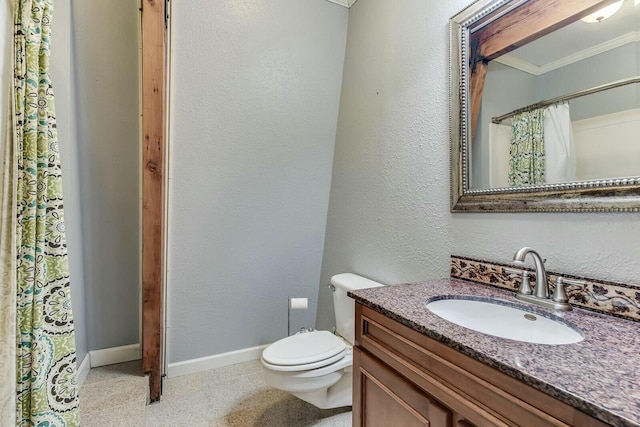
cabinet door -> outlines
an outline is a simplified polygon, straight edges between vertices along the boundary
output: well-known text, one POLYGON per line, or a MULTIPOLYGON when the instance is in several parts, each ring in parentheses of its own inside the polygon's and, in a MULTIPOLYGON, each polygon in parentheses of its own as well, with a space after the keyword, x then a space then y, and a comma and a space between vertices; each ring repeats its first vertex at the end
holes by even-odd
POLYGON ((388 427, 392 426, 413 427, 448 427, 452 426, 453 416, 451 411, 427 395, 421 390, 374 357, 354 346, 354 384, 353 425, 357 427, 388 427))

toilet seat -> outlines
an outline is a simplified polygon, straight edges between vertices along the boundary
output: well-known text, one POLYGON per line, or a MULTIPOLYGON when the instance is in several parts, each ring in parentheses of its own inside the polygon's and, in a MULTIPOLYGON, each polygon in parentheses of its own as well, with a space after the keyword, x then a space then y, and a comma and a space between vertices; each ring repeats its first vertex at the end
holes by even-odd
POLYGON ((264 367, 274 371, 288 372, 292 372, 312 370, 324 367, 335 363, 345 358, 347 351, 345 350, 330 358, 307 364, 299 365, 277 365, 268 363, 263 357, 261 362, 264 367))
POLYGON ((298 334, 280 340, 266 348, 262 355, 262 363, 266 368, 278 371, 300 371, 314 369, 332 364, 342 359, 347 352, 347 346, 343 340, 327 331, 314 331, 306 333, 298 334))

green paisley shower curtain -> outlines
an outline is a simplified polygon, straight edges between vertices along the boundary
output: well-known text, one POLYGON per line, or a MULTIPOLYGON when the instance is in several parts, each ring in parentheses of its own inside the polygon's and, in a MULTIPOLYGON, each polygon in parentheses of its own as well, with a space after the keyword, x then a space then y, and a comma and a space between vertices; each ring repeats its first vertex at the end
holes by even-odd
POLYGON ((5 153, 3 176, 13 175, 14 179, 3 179, 3 214, 12 210, 15 214, 15 234, 11 236, 3 235, 2 242, 15 242, 9 248, 15 255, 14 273, 15 283, 15 422, 16 426, 61 427, 79 425, 74 328, 71 309, 70 289, 64 221, 61 174, 52 86, 49 75, 49 64, 53 0, 14 0, 14 69, 11 105, 11 133, 5 153), (11 207, 4 204, 12 189, 16 192, 11 207))
POLYGON ((545 160, 544 137, 544 109, 535 109, 514 116, 512 127, 512 136, 510 148, 509 169, 508 178, 509 186, 521 186, 545 184, 545 160))

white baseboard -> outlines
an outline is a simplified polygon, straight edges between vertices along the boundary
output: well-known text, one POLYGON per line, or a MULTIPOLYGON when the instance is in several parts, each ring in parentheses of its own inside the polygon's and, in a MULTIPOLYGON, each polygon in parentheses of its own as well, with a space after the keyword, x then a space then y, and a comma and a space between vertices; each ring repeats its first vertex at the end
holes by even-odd
POLYGON ((268 345, 253 347, 215 355, 168 364, 167 375, 170 378, 204 371, 230 365, 247 362, 260 359, 262 352, 268 345))
POLYGON ((77 369, 77 376, 78 386, 81 386, 84 382, 88 374, 91 367, 91 358, 89 353, 87 353, 80 364, 77 369))
POLYGON ((141 359, 141 351, 139 343, 129 345, 89 351, 91 368, 108 365, 126 362, 129 361, 141 359))

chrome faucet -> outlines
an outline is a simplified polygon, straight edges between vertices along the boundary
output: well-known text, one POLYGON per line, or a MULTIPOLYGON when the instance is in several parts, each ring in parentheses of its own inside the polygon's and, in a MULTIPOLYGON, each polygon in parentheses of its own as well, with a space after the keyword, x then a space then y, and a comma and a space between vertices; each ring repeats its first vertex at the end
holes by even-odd
POLYGON ((544 262, 539 254, 533 249, 529 247, 524 247, 515 253, 513 260, 516 264, 524 265, 524 261, 527 255, 531 254, 535 264, 536 284, 533 292, 536 297, 541 298, 549 298, 549 289, 546 270, 544 266, 544 262))
POLYGON ((505 268, 506 271, 512 273, 522 273, 522 283, 516 295, 517 299, 561 311, 568 311, 572 310, 569 300, 565 290, 565 285, 570 285, 584 287, 586 282, 578 280, 569 279, 562 277, 558 277, 553 295, 550 297, 549 287, 546 270, 544 266, 544 261, 538 253, 533 249, 529 247, 524 247, 515 253, 513 259, 514 263, 520 266, 524 266, 524 261, 527 255, 531 254, 535 264, 536 284, 532 292, 529 284, 528 271, 505 268))

